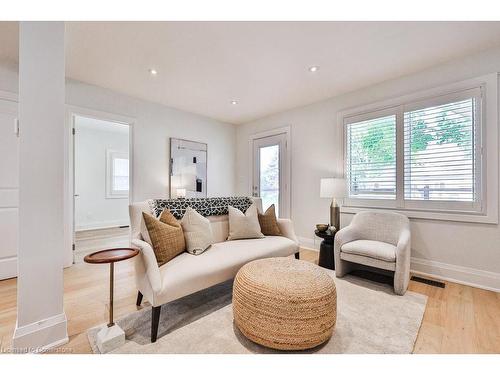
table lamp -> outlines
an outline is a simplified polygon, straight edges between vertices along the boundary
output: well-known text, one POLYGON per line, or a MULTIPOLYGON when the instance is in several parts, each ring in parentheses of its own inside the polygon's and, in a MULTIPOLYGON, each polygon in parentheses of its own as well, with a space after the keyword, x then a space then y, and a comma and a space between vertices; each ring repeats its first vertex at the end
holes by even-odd
POLYGON ((178 199, 182 199, 186 198, 186 189, 182 188, 178 188, 177 190, 176 188, 176 195, 178 199))
POLYGON ((330 208, 330 225, 334 227, 338 231, 340 228, 340 207, 338 206, 337 199, 343 198, 345 194, 345 180, 342 178, 322 178, 320 182, 320 198, 331 198, 332 200, 330 208))

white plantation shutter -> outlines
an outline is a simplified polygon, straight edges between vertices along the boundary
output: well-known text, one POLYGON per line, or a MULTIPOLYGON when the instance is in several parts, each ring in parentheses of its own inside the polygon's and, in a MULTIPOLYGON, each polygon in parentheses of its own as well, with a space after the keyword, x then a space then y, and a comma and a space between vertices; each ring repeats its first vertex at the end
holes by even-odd
POLYGON ((472 96, 467 98, 430 106, 410 111, 404 113, 404 200, 432 201, 473 202, 477 199, 475 157, 476 98, 472 96))
POLYGON ((343 119, 345 134, 345 171, 348 188, 347 205, 367 207, 380 207, 439 211, 482 212, 483 175, 482 171, 483 165, 481 149, 482 113, 482 100, 481 87, 470 89, 416 101, 403 103, 386 109, 352 115, 343 119))
POLYGON ((348 192, 349 197, 361 199, 395 199, 396 195, 396 115, 390 115, 356 122, 346 123, 347 161, 347 170, 348 192))

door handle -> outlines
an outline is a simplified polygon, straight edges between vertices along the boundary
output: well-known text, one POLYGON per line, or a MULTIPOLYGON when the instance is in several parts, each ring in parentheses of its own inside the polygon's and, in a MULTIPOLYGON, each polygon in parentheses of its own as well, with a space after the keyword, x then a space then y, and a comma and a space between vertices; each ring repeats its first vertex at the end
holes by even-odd
POLYGON ((74 194, 74 197, 79 197, 81 195, 77 194, 74 194))

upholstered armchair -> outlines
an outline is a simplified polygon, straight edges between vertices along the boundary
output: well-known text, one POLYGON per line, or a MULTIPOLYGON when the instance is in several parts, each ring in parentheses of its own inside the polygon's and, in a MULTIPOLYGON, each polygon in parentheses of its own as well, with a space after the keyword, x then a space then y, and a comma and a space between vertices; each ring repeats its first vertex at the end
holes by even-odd
POLYGON ((355 268, 357 264, 369 266, 394 272, 394 290, 396 294, 403 295, 407 289, 410 276, 411 238, 408 218, 401 214, 386 212, 363 211, 355 215, 350 225, 342 229, 336 234, 334 244, 335 263, 336 277, 342 277, 355 268))

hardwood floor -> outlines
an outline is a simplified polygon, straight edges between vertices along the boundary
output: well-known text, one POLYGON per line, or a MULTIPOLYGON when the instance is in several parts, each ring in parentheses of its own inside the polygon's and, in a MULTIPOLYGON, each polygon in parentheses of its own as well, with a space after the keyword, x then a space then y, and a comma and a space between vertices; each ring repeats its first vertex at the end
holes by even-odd
MULTIPOLYGON (((500 353, 500 294, 453 283, 445 283, 447 288, 443 289, 411 281, 409 289, 429 297, 422 325, 414 349, 414 353, 500 353)), ((85 334, 86 330, 107 321, 108 315, 108 284, 109 270, 107 265, 92 265, 81 263, 64 270, 64 306, 68 321, 68 333, 71 341, 62 348, 58 348, 58 352, 77 353, 92 353, 85 334)), ((130 260, 115 264, 115 316, 120 317, 136 310, 135 301, 137 292, 135 288, 133 264, 130 260)), ((0 348, 9 348, 16 321, 16 279, 0 281, 0 348)), ((304 248, 301 252, 301 259, 317 263, 318 253, 304 248)))
POLYGON ((115 247, 125 247, 129 245, 129 239, 130 227, 117 227, 111 228, 79 231, 75 233, 75 240, 74 263, 82 263, 85 255, 100 250, 115 247))

